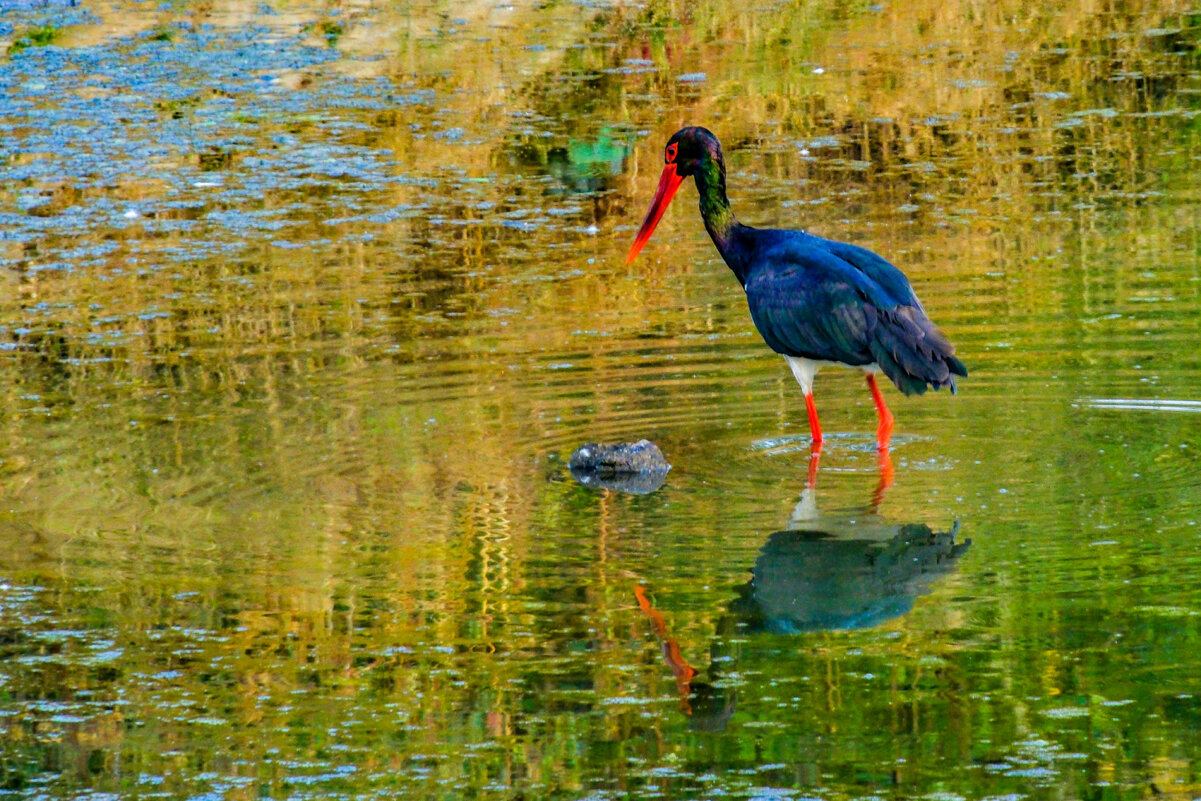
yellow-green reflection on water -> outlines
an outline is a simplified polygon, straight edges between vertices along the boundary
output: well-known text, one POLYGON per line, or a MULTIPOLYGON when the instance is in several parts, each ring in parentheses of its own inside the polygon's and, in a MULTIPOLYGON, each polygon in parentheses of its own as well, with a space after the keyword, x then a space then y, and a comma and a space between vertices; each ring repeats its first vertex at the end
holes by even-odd
POLYGON ((1189 4, 743 4, 717 1, 644 5, 94 4, 21 3, 0 13, 0 176, 0 543, 0 790, 24 797, 185 797, 632 798, 1195 797, 1201 790, 1199 498, 1201 287, 1197 233, 1198 17, 1189 4), (895 400, 894 485, 882 488, 872 443, 874 412, 858 378, 828 369, 816 385, 829 440, 815 492, 803 494, 808 440, 799 389, 754 332, 736 284, 704 235, 687 187, 634 267, 623 257, 655 185, 663 141, 682 123, 705 123, 724 140, 734 210, 748 224, 797 226, 878 249, 904 269, 973 372, 959 393, 895 400), (655 439, 674 466, 663 488, 645 497, 590 491, 571 480, 565 459, 582 441, 655 439), (959 551, 930 536, 958 524, 959 551))

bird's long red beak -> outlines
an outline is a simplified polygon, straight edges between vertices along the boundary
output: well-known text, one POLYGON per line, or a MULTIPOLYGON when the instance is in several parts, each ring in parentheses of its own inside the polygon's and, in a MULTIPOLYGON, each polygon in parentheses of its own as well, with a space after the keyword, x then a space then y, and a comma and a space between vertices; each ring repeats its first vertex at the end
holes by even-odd
POLYGON ((626 264, 632 263, 650 237, 678 189, 684 178, 677 173, 675 164, 667 164, 662 172, 657 190, 646 216, 627 255, 626 264))

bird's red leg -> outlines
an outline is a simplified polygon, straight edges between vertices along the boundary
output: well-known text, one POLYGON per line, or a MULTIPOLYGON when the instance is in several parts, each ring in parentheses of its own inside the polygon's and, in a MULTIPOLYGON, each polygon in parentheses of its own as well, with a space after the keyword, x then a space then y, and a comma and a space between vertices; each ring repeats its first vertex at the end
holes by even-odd
POLYGON ((806 486, 811 489, 815 488, 822 444, 822 434, 812 393, 806 393, 805 397, 812 438, 811 451, 808 467, 808 473, 806 486))
POLYGON ((887 450, 889 444, 894 423, 894 418, 887 406, 877 384, 874 374, 870 373, 865 377, 877 409, 879 420, 877 432, 877 444, 879 450, 887 450))
POLYGON ((820 453, 823 439, 816 409, 812 393, 806 393, 805 398, 812 439, 812 451, 815 453, 820 453))

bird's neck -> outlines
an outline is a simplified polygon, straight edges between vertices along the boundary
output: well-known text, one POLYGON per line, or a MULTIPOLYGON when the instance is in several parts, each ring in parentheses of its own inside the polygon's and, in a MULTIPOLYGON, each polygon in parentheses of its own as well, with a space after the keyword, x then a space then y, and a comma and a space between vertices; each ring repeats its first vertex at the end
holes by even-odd
POLYGON ((741 283, 745 284, 745 270, 742 257, 742 249, 737 245, 744 227, 737 221, 730 207, 726 192, 724 163, 716 159, 708 159, 694 175, 700 198, 700 210, 706 229, 727 264, 736 275, 741 283))

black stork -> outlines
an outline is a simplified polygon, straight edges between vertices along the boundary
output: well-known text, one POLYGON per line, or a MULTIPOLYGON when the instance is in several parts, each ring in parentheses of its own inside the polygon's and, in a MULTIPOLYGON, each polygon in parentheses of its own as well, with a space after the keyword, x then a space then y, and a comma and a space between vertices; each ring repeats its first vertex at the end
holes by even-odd
POLYGON ((903 272, 868 249, 815 236, 800 230, 757 229, 737 222, 726 195, 725 167, 720 144, 715 135, 703 127, 685 127, 671 136, 664 151, 665 164, 654 199, 625 261, 631 263, 645 245, 684 179, 694 177, 699 192, 701 217, 716 247, 745 290, 752 321, 768 345, 784 357, 804 392, 815 457, 821 451, 822 435, 812 393, 813 380, 819 366, 833 362, 863 370, 878 413, 877 447, 886 456, 894 420, 878 387, 875 376, 882 372, 906 395, 925 393, 928 387, 956 389, 955 377, 968 375, 950 342, 931 322, 903 272))

